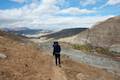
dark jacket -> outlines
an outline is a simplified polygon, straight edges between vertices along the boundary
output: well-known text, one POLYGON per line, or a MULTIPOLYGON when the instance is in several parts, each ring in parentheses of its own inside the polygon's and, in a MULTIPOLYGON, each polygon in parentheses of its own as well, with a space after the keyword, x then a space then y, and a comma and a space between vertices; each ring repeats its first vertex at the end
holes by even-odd
POLYGON ((61 48, 60 45, 55 45, 54 43, 53 48, 53 53, 60 53, 61 52, 61 48))

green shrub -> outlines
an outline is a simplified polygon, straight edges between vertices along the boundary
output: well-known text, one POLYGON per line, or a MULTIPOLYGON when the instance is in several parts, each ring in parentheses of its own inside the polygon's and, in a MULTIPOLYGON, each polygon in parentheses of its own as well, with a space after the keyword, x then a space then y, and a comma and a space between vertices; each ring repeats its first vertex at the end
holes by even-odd
POLYGON ((98 47, 96 47, 95 50, 97 53, 108 54, 109 52, 109 50, 104 48, 98 47))
POLYGON ((80 50, 84 52, 91 52, 92 50, 92 46, 88 45, 90 44, 82 45, 74 44, 73 47, 75 49, 80 50))
POLYGON ((73 44, 75 45, 72 45, 73 48, 79 50, 80 50, 86 53, 93 53, 93 51, 97 52, 98 54, 102 54, 110 56, 116 56, 120 55, 120 53, 111 51, 107 48, 98 47, 94 47, 89 44, 83 45, 73 44))
POLYGON ((114 56, 120 56, 120 52, 111 51, 111 54, 114 56))

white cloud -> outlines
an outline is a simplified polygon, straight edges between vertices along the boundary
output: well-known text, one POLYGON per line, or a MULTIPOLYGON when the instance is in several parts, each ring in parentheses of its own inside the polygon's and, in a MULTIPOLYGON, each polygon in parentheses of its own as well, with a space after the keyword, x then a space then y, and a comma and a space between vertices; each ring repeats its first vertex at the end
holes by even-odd
POLYGON ((109 5, 112 6, 116 5, 120 5, 120 0, 108 0, 106 4, 105 4, 100 7, 101 9, 109 5))
POLYGON ((72 7, 70 8, 61 10, 57 5, 56 7, 56 3, 60 2, 62 0, 44 0, 41 2, 40 2, 37 0, 31 3, 32 4, 27 4, 24 6, 20 8, 8 9, 4 10, 0 10, 0 26, 9 27, 30 27, 34 28, 32 27, 43 28, 51 28, 52 26, 54 27, 59 26, 63 28, 64 27, 74 27, 72 26, 77 27, 75 26, 84 27, 89 27, 99 21, 109 18, 111 16, 102 16, 86 17, 80 17, 76 16, 78 17, 73 16, 75 17, 69 16, 70 17, 58 16, 54 16, 59 13, 63 14, 66 13, 73 15, 80 14, 86 14, 95 13, 95 11, 93 10, 81 9, 72 7))
POLYGON ((83 14, 88 14, 97 12, 93 10, 81 9, 73 7, 65 9, 64 9, 59 12, 60 13, 69 14, 74 15, 83 14))
POLYGON ((4 10, 0 10, 0 16, 1 16, 0 20, 1 26, 6 26, 4 27, 8 26, 13 27, 24 26, 28 26, 26 27, 30 26, 33 26, 39 24, 44 24, 43 20, 47 19, 48 17, 55 14, 58 9, 59 11, 59 8, 58 7, 54 5, 57 1, 58 0, 44 0, 41 2, 40 2, 37 0, 31 3, 32 4, 27 4, 24 6, 20 8, 8 9, 4 10))
POLYGON ((108 0, 107 5, 115 5, 120 4, 120 0, 108 0))
POLYGON ((96 4, 97 0, 80 0, 80 4, 84 6, 91 5, 92 5, 96 4))

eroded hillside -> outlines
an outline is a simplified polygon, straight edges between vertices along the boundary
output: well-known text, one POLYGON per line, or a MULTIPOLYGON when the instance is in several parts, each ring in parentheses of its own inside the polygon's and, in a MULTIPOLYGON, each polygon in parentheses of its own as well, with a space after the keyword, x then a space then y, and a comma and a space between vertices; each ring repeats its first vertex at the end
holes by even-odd
POLYGON ((75 38, 78 40, 85 39, 87 42, 88 43, 92 44, 94 46, 107 47, 111 47, 116 45, 120 45, 120 16, 116 16, 118 17, 114 17, 107 20, 96 25, 92 28, 80 34, 75 38))

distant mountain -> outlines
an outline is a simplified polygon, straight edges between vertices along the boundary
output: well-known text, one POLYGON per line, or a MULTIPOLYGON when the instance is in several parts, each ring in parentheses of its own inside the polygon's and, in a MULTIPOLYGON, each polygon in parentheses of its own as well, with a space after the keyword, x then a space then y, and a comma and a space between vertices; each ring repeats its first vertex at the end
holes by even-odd
POLYGON ((14 33, 20 35, 32 35, 37 34, 41 32, 43 32, 43 30, 41 29, 32 29, 24 27, 18 27, 16 28, 2 28, 3 31, 14 33))
POLYGON ((24 27, 11 27, 9 28, 1 28, 1 30, 9 32, 10 31, 17 31, 26 30, 30 28, 24 27))
POLYGON ((53 38, 54 39, 58 39, 67 37, 71 37, 78 34, 83 31, 87 29, 88 28, 72 28, 68 29, 64 29, 60 31, 49 34, 41 36, 40 39, 42 37, 46 37, 48 39, 53 38))
POLYGON ((1 31, 0 29, 0 37, 8 38, 15 41, 22 41, 28 39, 27 37, 19 35, 19 36, 13 33, 5 32, 7 31, 1 31))

